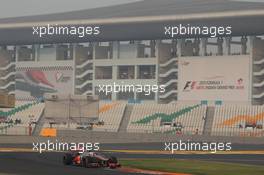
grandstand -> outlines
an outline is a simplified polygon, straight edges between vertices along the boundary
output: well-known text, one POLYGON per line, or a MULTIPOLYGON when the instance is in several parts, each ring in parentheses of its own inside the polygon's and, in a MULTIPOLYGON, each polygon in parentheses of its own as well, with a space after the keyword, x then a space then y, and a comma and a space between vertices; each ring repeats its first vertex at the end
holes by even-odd
MULTIPOLYGON (((99 111, 99 121, 103 121, 104 125, 95 126, 89 129, 90 131, 103 132, 120 132, 120 128, 125 127, 125 132, 132 133, 160 133, 176 135, 204 135, 238 137, 263 137, 264 133, 263 106, 240 105, 218 105, 210 106, 203 104, 183 104, 179 103, 163 104, 148 103, 142 104, 129 104, 123 101, 107 102, 102 102, 101 100, 99 111), (126 118, 128 119, 127 125, 121 122, 126 118), (127 112, 129 107, 133 106, 131 113, 127 112)), ((54 125, 54 127, 63 130, 67 129, 74 130, 81 126, 77 123, 70 123, 69 127, 65 122, 64 126, 63 124, 54 125)), ((48 123, 46 123, 45 127, 49 127, 48 123)), ((88 128, 79 128, 83 130, 88 128)))
POLYGON ((170 104, 140 104, 134 106, 131 116, 128 128, 127 129, 128 132, 142 132, 144 133, 167 132, 192 135, 193 134, 202 134, 203 131, 206 113, 206 106, 199 105, 186 106, 182 105, 170 104))
MULTIPOLYGON (((263 104, 263 61, 264 55, 263 50, 264 40, 260 37, 234 37, 232 42, 226 37, 226 41, 206 39, 207 45, 205 50, 199 45, 195 39, 154 41, 150 40, 146 41, 140 41, 139 44, 131 44, 129 41, 125 42, 103 42, 98 47, 90 43, 74 45, 70 44, 60 45, 41 45, 38 49, 38 59, 32 46, 24 46, 18 49, 23 54, 25 47, 31 51, 29 55, 25 54, 17 55, 16 61, 0 64, 0 71, 1 75, 0 84, 0 89, 10 94, 15 94, 18 100, 33 100, 37 98, 41 98, 45 93, 58 93, 82 95, 98 95, 101 100, 129 100, 134 99, 144 102, 169 103, 173 101, 188 100, 191 99, 181 99, 181 89, 185 80, 182 76, 182 64, 186 58, 192 62, 197 58, 206 59, 214 58, 222 64, 237 64, 242 61, 240 71, 244 68, 248 74, 238 78, 239 72, 232 79, 241 78, 244 82, 244 93, 248 95, 244 99, 234 98, 233 101, 238 101, 254 104, 263 104), (117 84, 142 85, 155 86, 164 86, 165 91, 158 93, 151 92, 148 96, 143 92, 119 92, 107 93, 99 91, 99 86, 103 84, 113 84, 114 81, 117 84), (200 46, 199 53, 191 51, 200 46), (233 60, 238 57, 236 62, 229 62, 228 59, 233 60), (228 47, 224 47, 229 41, 228 47)), ((0 50, 4 58, 9 61, 14 55, 14 47, 10 46, 5 49, 0 50)), ((197 101, 206 100, 206 96, 199 99, 194 99, 197 101)), ((221 100, 227 102, 232 100, 218 99, 221 100)), ((232 66, 227 70, 231 73, 232 66)), ((216 73, 212 72, 211 74, 212 78, 216 73)), ((199 42, 205 41, 200 39, 199 42)), ((217 101, 217 99, 209 99, 217 101)))
POLYGON ((0 91, 3 92, 10 94, 14 94, 15 88, 15 64, 12 53, 11 53, 8 51, 1 51, 0 54, 0 73, 1 79, 0 77, 0 82, 1 88, 0 86, 0 91))
MULTIPOLYGON (((0 92, 15 94, 17 100, 15 109, 1 109, 0 116, 4 121, 20 119, 22 124, 1 123, 1 134, 15 134, 28 135, 28 124, 41 118, 44 108, 49 108, 41 103, 31 102, 43 97, 47 93, 54 93, 78 95, 85 97, 91 95, 100 97, 99 120, 105 123, 101 126, 94 126, 88 132, 114 132, 141 133, 183 135, 194 135, 263 137, 264 119, 264 50, 263 3, 240 2, 220 0, 192 2, 195 5, 188 5, 188 1, 152 0, 146 0, 118 6, 107 7, 67 13, 0 19, 0 92), (72 26, 98 24, 104 29, 99 37, 81 38, 58 36, 50 38, 32 36, 32 26, 39 26, 39 22, 72 26), (164 35, 164 26, 178 24, 186 21, 199 25, 216 25, 229 24, 232 20, 233 33, 229 36, 224 35, 213 38, 206 36, 184 36, 173 38, 164 35), (100 90, 100 85, 112 85, 113 83, 122 84, 149 86, 164 86, 164 92, 151 92, 147 95, 143 92, 117 92, 113 91, 107 94, 100 90), (198 3, 204 2, 206 8, 198 3), (32 120, 28 117, 33 115, 32 120)), ((80 123, 72 121, 59 123, 51 125, 59 130, 69 129, 74 130, 83 128, 80 123)), ((51 127, 50 121, 43 120, 44 124, 39 127, 51 127)), ((64 106, 59 109, 54 117, 58 117, 61 111, 67 112, 64 106)))
POLYGON ((1 134, 14 135, 30 135, 34 132, 35 127, 43 113, 44 107, 45 106, 43 103, 26 101, 16 101, 16 106, 13 108, 1 108, 0 111, 1 120, 0 129, 1 134))
POLYGON ((122 102, 102 102, 100 103, 99 116, 99 121, 103 121, 104 123, 104 125, 100 126, 96 126, 94 127, 94 131, 114 132, 117 132, 119 128, 122 118, 123 117, 126 105, 126 103, 122 102))
POLYGON ((59 130, 73 130, 84 129, 88 132, 123 132, 121 128, 124 128, 124 132, 130 133, 159 134, 166 134, 186 136, 208 135, 215 136, 242 137, 264 137, 264 108, 260 105, 239 105, 235 104, 221 105, 211 105, 190 103, 186 104, 182 103, 160 104, 152 103, 134 104, 130 104, 124 101, 101 101, 99 107, 99 121, 103 123, 103 125, 95 125, 92 127, 85 127, 83 123, 71 121, 70 123, 64 122, 59 122, 51 124, 49 119, 45 120, 44 113, 45 105, 44 103, 28 101, 16 101, 16 108, 4 108, 0 109, 1 122, 0 127, 0 131, 2 135, 28 135, 33 133, 38 135, 39 133, 34 133, 35 127, 38 126, 44 128, 55 128, 59 130), (43 124, 39 123, 42 117, 43 124), (126 120, 128 122, 122 122, 126 120))
POLYGON ((220 135, 221 136, 242 136, 259 137, 263 137, 264 135, 264 106, 255 105, 255 106, 248 105, 246 106, 237 105, 233 104, 235 105, 230 105, 216 106, 212 130, 212 135, 216 136, 220 135))

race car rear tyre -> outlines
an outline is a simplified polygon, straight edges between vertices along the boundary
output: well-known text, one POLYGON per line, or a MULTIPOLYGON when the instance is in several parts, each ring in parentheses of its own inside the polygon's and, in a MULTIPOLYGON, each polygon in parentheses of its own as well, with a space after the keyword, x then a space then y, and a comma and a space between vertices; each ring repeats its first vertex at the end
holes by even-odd
POLYGON ((71 165, 72 163, 72 159, 73 159, 71 154, 68 154, 68 153, 64 155, 63 158, 63 164, 66 165, 71 165))

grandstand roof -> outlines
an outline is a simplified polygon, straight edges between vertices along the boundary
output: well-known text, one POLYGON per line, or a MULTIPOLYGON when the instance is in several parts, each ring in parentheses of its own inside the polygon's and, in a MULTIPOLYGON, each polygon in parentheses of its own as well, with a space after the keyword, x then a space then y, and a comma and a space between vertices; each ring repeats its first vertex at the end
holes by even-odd
POLYGON ((263 22, 264 16, 264 3, 258 2, 251 2, 223 0, 144 0, 131 3, 106 7, 53 14, 21 17, 0 19, 0 44, 20 44, 43 43, 77 42, 88 41, 130 40, 145 39, 157 39, 166 38, 164 35, 164 25, 176 25, 180 23, 188 23, 196 25, 231 25, 233 28, 233 35, 259 35, 264 33, 264 26, 263 22), (48 23, 52 24, 71 25, 99 25, 102 29, 101 36, 83 38, 69 37, 61 37, 37 38, 32 36, 32 26, 46 24, 48 23))

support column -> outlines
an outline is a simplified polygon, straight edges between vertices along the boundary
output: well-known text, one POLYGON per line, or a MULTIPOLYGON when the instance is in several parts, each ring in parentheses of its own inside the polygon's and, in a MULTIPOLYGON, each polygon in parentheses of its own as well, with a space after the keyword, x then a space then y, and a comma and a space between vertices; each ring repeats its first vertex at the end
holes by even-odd
POLYGON ((138 79, 138 65, 135 65, 135 79, 138 79))
MULTIPOLYGON (((118 73, 117 69, 117 65, 113 65, 112 68, 112 81, 115 82, 116 82, 117 78, 117 71, 118 73)), ((116 94, 113 90, 112 95, 112 100, 117 100, 117 92, 116 94)))
POLYGON ((19 52, 20 46, 15 46, 15 59, 17 63, 19 60, 19 52))
MULTIPOLYGON (((92 79, 94 82, 95 78, 95 74, 96 72, 95 65, 95 59, 96 55, 95 50, 96 44, 94 43, 90 43, 91 46, 93 51, 93 55, 92 53, 93 57, 92 59, 93 61, 93 70, 92 79)), ((96 88, 94 84, 92 86, 93 91, 92 89, 92 94, 94 97, 96 93, 95 92, 96 88)))
POLYGON ((150 43, 150 57, 155 57, 155 50, 156 44, 155 40, 151 40, 150 43))
MULTIPOLYGON (((156 40, 156 70, 155 77, 156 75, 155 80, 157 83, 157 85, 160 85, 159 80, 159 68, 161 53, 160 55, 161 49, 160 45, 162 42, 162 40, 156 40)), ((155 93, 155 100, 158 104, 159 100, 159 93, 155 93)), ((138 70, 137 71, 138 73, 138 70)))
POLYGON ((201 38, 200 49, 201 47, 200 52, 199 56, 200 55, 203 56, 207 56, 207 38, 201 38))
POLYGON ((72 74, 73 78, 73 83, 72 94, 75 95, 75 91, 76 81, 76 50, 77 44, 75 43, 73 44, 72 45, 73 49, 72 47, 73 54, 72 52, 73 64, 73 76, 72 74))
POLYGON ((40 53, 40 45, 36 45, 38 44, 31 46, 34 47, 35 62, 38 62, 39 61, 40 53))
POLYGON ((223 54, 228 55, 232 54, 231 53, 231 44, 232 38, 230 37, 226 37, 225 40, 225 53, 223 54))
POLYGON ((250 46, 249 45, 250 49, 250 57, 249 72, 250 72, 249 79, 249 99, 248 99, 251 105, 252 105, 256 102, 255 101, 253 97, 254 94, 253 91, 254 88, 253 87, 254 82, 253 79, 254 77, 253 76, 254 66, 253 68, 254 64, 253 65, 254 61, 254 54, 255 56, 254 49, 255 49, 254 46, 254 40, 257 38, 254 36, 250 36, 249 40, 250 44, 249 42, 250 46))
POLYGON ((120 42, 119 41, 115 41, 114 43, 113 41, 113 59, 119 59, 120 55, 120 42))
MULTIPOLYGON (((159 80, 159 76, 160 64, 159 66, 160 63, 159 58, 156 58, 155 74, 155 80, 157 85, 160 85, 159 80)), ((159 93, 157 93, 159 92, 155 93, 155 100, 158 104, 159 98, 159 93)))
POLYGON ((247 37, 242 37, 241 40, 241 52, 244 56, 247 52, 247 40, 248 42, 247 37))
POLYGON ((109 54, 108 59, 113 59, 113 42, 109 42, 109 54))
MULTIPOLYGON (((118 59, 119 59, 120 55, 120 42, 118 41, 114 41, 113 44, 113 60, 118 59)), ((117 78, 117 74, 118 70, 117 69, 117 65, 113 65, 112 68, 112 81, 115 82, 116 82, 117 78)), ((112 100, 117 100, 117 94, 114 92, 112 92, 112 100)))
POLYGON ((99 42, 94 42, 93 44, 92 42, 93 52, 93 60, 97 59, 96 58, 97 52, 96 46, 97 48, 99 46, 99 42))
POLYGON ((196 37, 193 43, 194 53, 193 52, 194 56, 199 56, 200 49, 199 45, 200 47, 200 40, 197 38, 196 37))
POLYGON ((223 55, 223 38, 218 38, 217 41, 217 55, 223 55))
POLYGON ((172 40, 172 58, 178 57, 177 56, 177 40, 172 40))
POLYGON ((177 44, 177 53, 178 57, 181 57, 182 55, 182 46, 184 42, 184 40, 182 39, 178 39, 177 44))

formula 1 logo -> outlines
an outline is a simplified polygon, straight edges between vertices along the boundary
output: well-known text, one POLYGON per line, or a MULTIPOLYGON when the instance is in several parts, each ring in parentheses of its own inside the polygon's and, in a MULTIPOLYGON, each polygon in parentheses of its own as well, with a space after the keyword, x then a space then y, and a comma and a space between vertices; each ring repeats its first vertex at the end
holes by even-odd
POLYGON ((196 81, 187 81, 183 89, 183 91, 189 91, 194 89, 196 84, 196 81))

